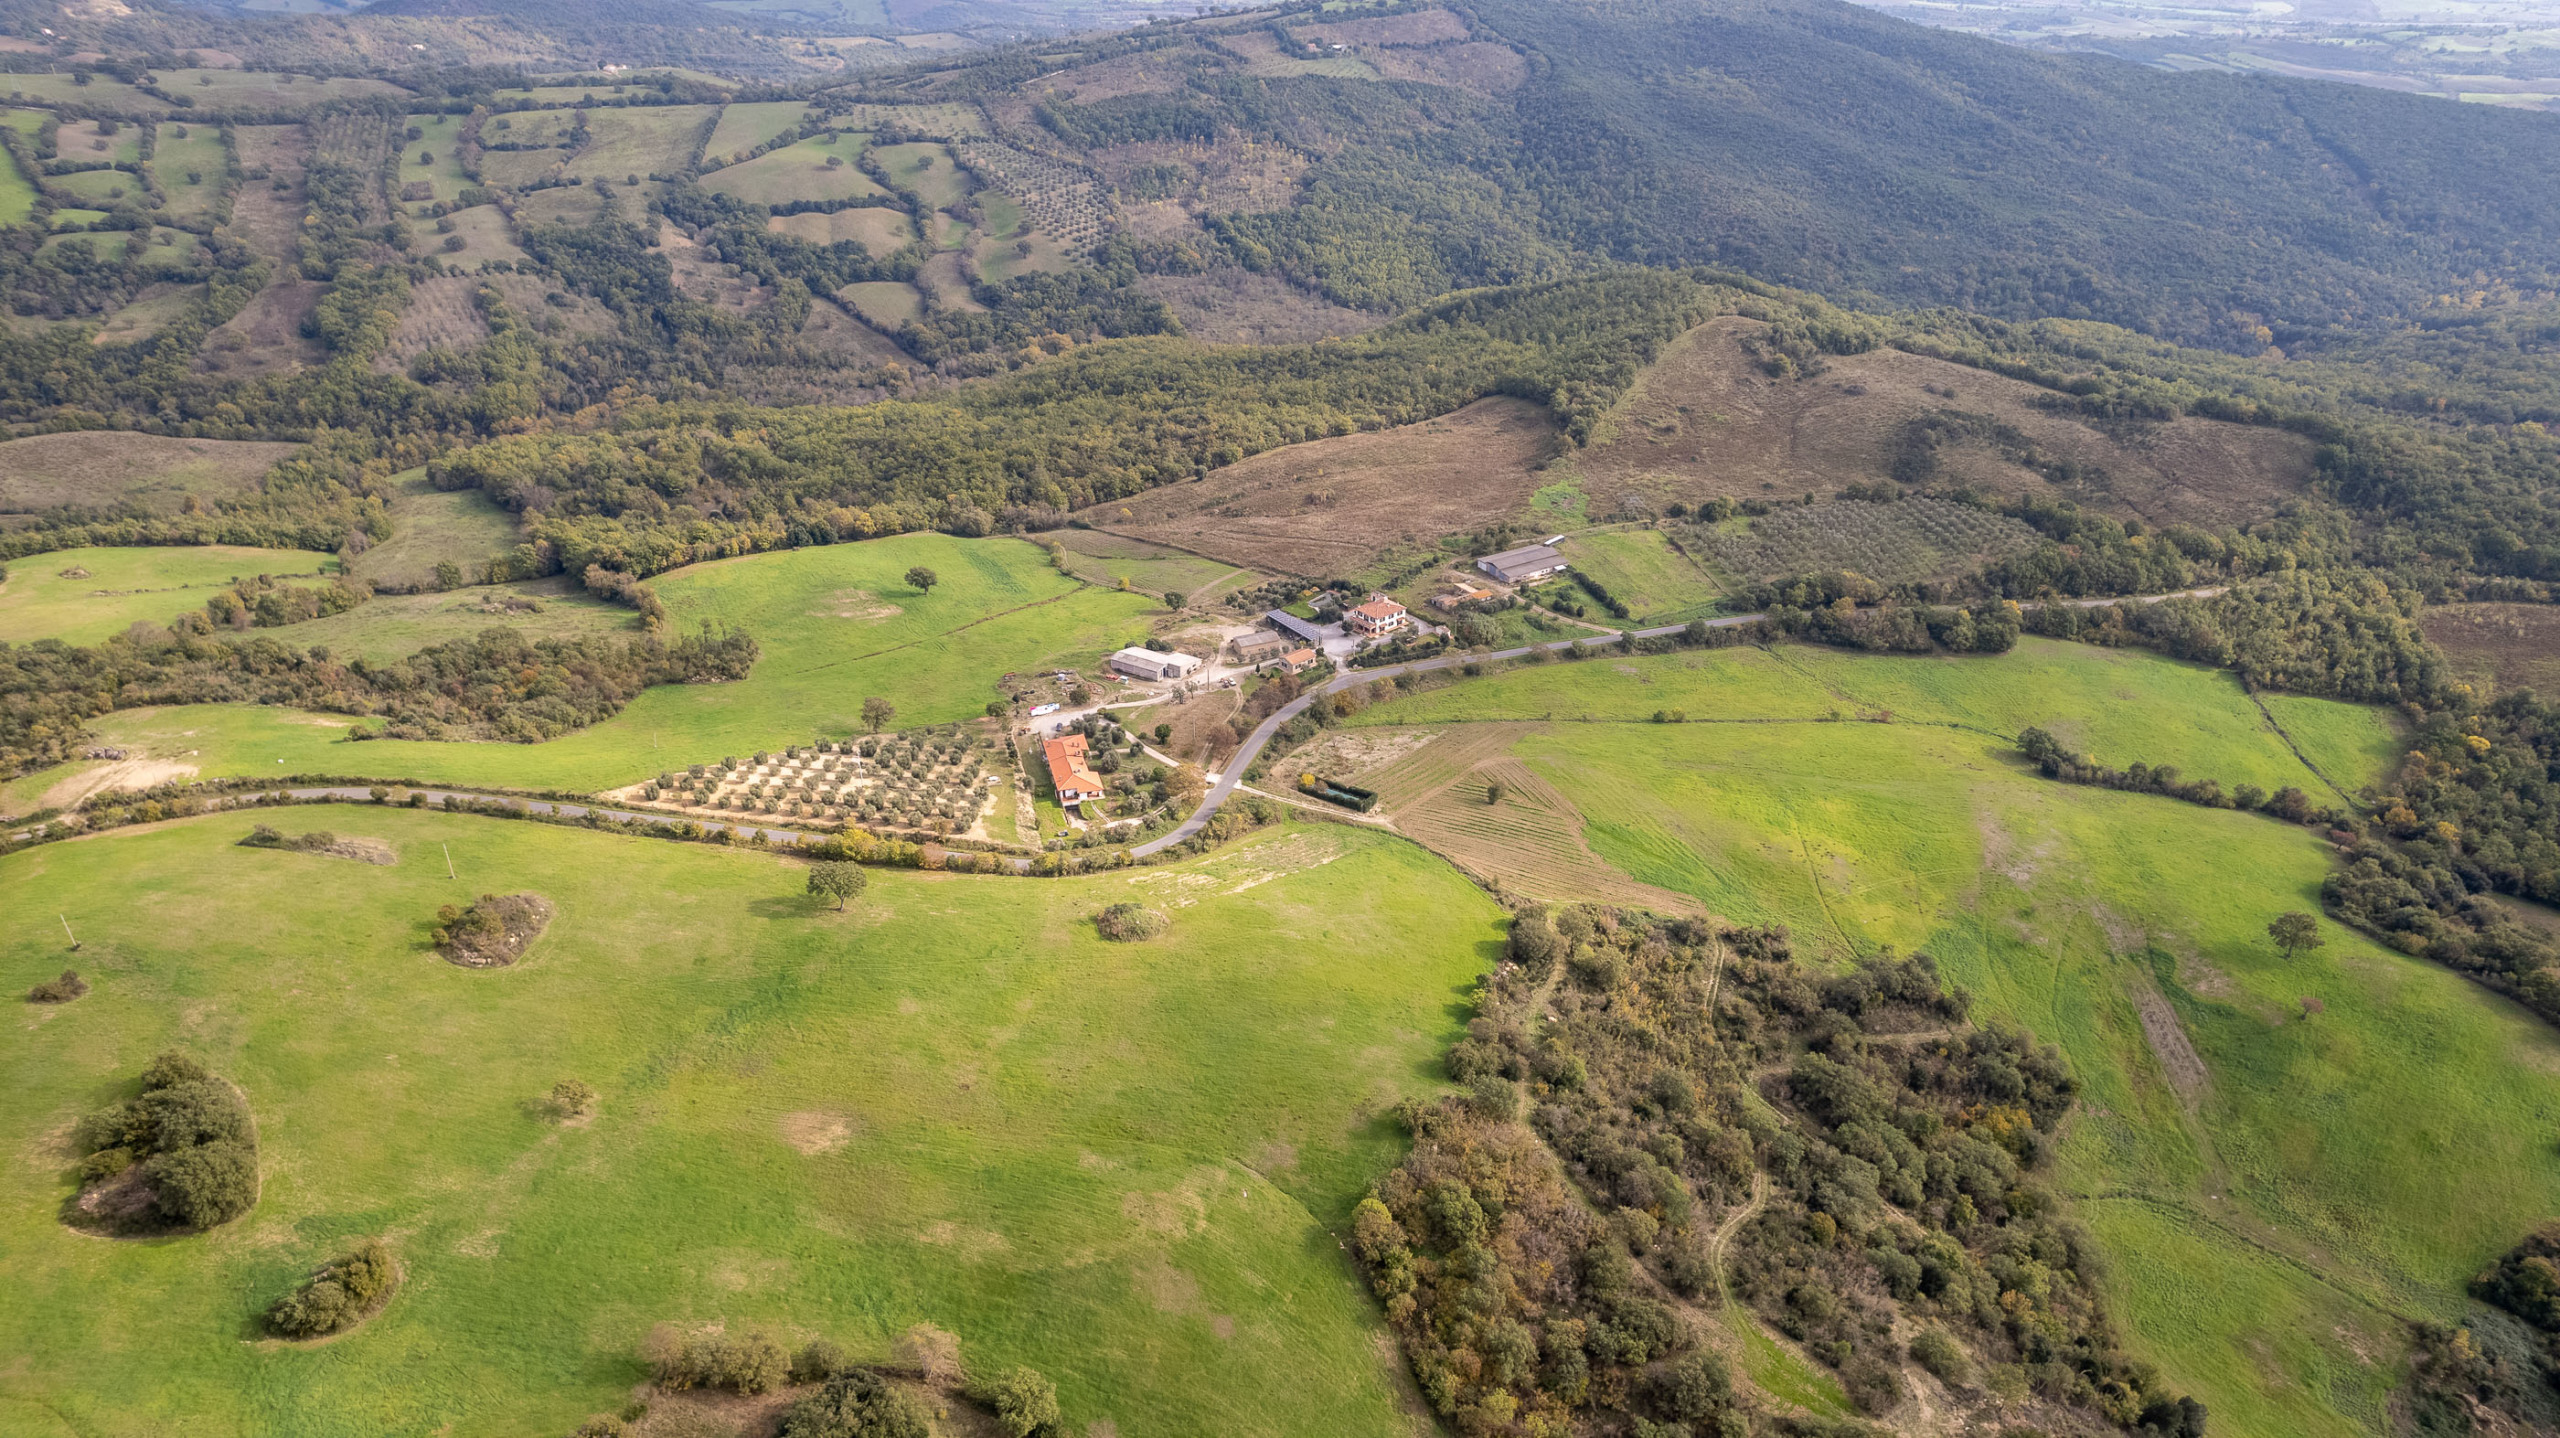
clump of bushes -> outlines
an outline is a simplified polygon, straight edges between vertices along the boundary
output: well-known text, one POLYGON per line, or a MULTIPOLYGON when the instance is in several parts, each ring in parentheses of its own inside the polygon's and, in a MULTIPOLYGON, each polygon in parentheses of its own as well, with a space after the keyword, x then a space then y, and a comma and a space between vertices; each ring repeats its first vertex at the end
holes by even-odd
POLYGON ((398 1268, 388 1248, 377 1240, 369 1240, 316 1272, 300 1287, 276 1301, 265 1317, 269 1330, 286 1338, 307 1339, 342 1331, 367 1317, 388 1299, 398 1280, 398 1268))
POLYGON ((656 1384, 670 1390, 714 1389, 754 1395, 770 1392, 788 1382, 793 1364, 781 1345, 762 1333, 734 1336, 718 1332, 660 1340, 650 1362, 656 1384))
POLYGON ((69 1206, 68 1219, 78 1225, 120 1231, 173 1227, 202 1231, 247 1213, 258 1195, 256 1136, 249 1109, 236 1090, 186 1055, 172 1051, 161 1054, 143 1072, 139 1097, 91 1115, 74 1127, 74 1142, 84 1157, 79 1167, 82 1189, 69 1206))
POLYGON ((65 969, 58 978, 40 982, 31 988, 27 1000, 33 1003, 54 1004, 72 1002, 90 991, 90 985, 73 970, 65 969))
POLYGON ((1109 906, 1096 915, 1095 922, 1098 931, 1104 939, 1121 942, 1143 941, 1160 935, 1170 929, 1172 919, 1164 913, 1133 902, 1121 902, 1109 906))
POLYGON ((498 967, 513 963, 547 925, 553 909, 548 901, 534 894, 484 895, 468 907, 442 906, 433 943, 451 963, 468 967, 498 967))
POLYGON ((549 1092, 548 1103, 552 1111, 563 1120, 579 1118, 593 1112, 598 1096, 593 1087, 579 1080, 571 1079, 557 1082, 549 1092))
POLYGON ((329 831, 313 831, 297 836, 289 836, 271 825, 261 823, 253 826, 251 833, 239 842, 241 846, 280 849, 304 852, 321 852, 332 848, 337 842, 337 836, 329 831))
POLYGON ((970 1385, 969 1397, 989 1410, 1009 1438, 1026 1438, 1055 1431, 1061 1421, 1053 1382, 1028 1367, 1018 1367, 970 1385))
POLYGON ((780 1438, 927 1438, 931 1431, 926 1405, 910 1391, 896 1385, 869 1369, 850 1368, 829 1375, 820 1391, 799 1399, 787 1412, 780 1427, 780 1438))

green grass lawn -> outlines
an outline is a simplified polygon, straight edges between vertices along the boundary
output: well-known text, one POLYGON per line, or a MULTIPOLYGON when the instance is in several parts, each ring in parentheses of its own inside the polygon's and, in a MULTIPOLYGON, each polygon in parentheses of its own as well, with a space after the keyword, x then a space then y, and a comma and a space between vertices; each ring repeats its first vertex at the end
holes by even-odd
POLYGON ((32 214, 37 197, 36 189, 12 156, 0 151, 0 226, 25 223, 32 214))
POLYGON ((264 110, 312 105, 324 102, 410 95, 409 91, 387 82, 360 77, 317 77, 305 74, 219 69, 180 69, 156 72, 160 87, 169 93, 192 95, 200 108, 248 108, 264 110))
POLYGON ((415 204, 415 209, 424 209, 428 204, 458 200, 463 189, 472 184, 461 170, 460 137, 465 116, 444 114, 408 115, 404 127, 419 129, 422 137, 402 143, 398 172, 400 183, 425 182, 433 187, 432 200, 415 204), (417 160, 422 153, 432 157, 430 162, 421 166, 417 160))
POLYGON ((1616 599, 1629 607, 1633 622, 1650 625, 1680 622, 1716 611, 1724 595, 1722 588, 1691 560, 1672 548, 1659 530, 1633 529, 1575 536, 1566 543, 1567 558, 1575 570, 1601 582, 1616 599))
POLYGON ((236 578, 257 575, 314 575, 338 567, 334 556, 305 551, 208 546, 159 548, 89 548, 48 552, 7 561, 8 580, 0 583, 0 640, 19 642, 51 637, 75 644, 93 644, 142 621, 164 624, 183 611, 199 611, 211 592, 236 578), (86 569, 86 576, 64 577, 64 570, 86 569))
POLYGON ((642 625, 633 610, 594 599, 564 577, 530 583, 472 588, 451 592, 379 596, 345 613, 260 633, 298 644, 326 646, 336 658, 359 656, 386 665, 432 645, 470 638, 491 627, 507 627, 533 638, 568 638, 604 634, 638 635, 642 625), (492 603, 508 597, 528 598, 541 606, 539 613, 492 612, 492 603))
POLYGON ((970 180, 943 143, 926 141, 880 146, 879 157, 893 178, 919 195, 928 206, 938 209, 957 204, 969 194, 970 180))
MULTIPOLYGON (((1898 723, 1959 724, 2006 737, 2038 724, 2111 766, 2172 763, 2188 776, 2274 788, 2293 785, 2326 802, 2336 799, 2292 753, 2231 674, 2134 650, 2114 650, 2026 637, 2007 655, 1987 657, 1865 655, 1810 646, 1723 650, 1521 667, 1365 710, 1355 722, 1373 724, 1481 719, 1635 720, 1665 709, 1684 711, 1691 721, 1796 719, 1891 714, 1898 723)), ((2397 750, 2397 729, 2387 711, 2329 701, 2270 697, 2270 706, 2312 762, 2350 792, 2381 777, 2397 750)))
POLYGON ((1078 666, 1141 636, 1153 599, 1086 587, 1050 569, 1041 551, 1024 541, 921 534, 702 564, 653 581, 676 623, 687 631, 708 620, 744 626, 757 637, 764 653, 747 680, 729 684, 664 686, 646 691, 619 715, 587 730, 542 744, 346 742, 347 720, 251 706, 199 705, 110 714, 95 723, 101 740, 196 764, 205 776, 331 772, 531 788, 601 789, 635 782, 668 767, 857 732, 864 698, 882 696, 897 706, 896 728, 950 722, 981 715, 1003 674, 1078 666), (901 575, 918 562, 938 571, 942 582, 927 596, 906 587, 901 575))
POLYGON ((769 142, 803 122, 809 106, 803 101, 773 101, 730 104, 724 108, 704 150, 707 160, 724 161, 769 142))
POLYGON ((1094 531, 1070 530, 1042 536, 1044 541, 1060 543, 1069 572, 1091 583, 1117 588, 1124 578, 1132 590, 1147 594, 1182 593, 1196 602, 1233 581, 1252 576, 1250 570, 1155 545, 1094 531))
POLYGON ((144 210, 149 209, 149 196, 143 180, 137 175, 124 169, 94 170, 49 177, 47 185, 87 207, 106 208, 125 207, 144 210))
POLYGON ((161 114, 168 112, 169 105, 133 86, 104 76, 92 75, 88 84, 81 84, 72 73, 13 73, 0 76, 0 93, 10 100, 52 104, 70 101, 120 112, 161 114))
POLYGON ((868 143, 869 135, 855 132, 830 132, 775 150, 747 162, 720 169, 702 177, 700 183, 706 189, 755 203, 778 204, 797 199, 825 200, 862 198, 886 193, 855 164, 868 143), (843 165, 830 167, 827 162, 833 158, 843 159, 843 165))
POLYGON ((765 855, 373 807, 302 810, 282 822, 389 841, 397 867, 235 847, 249 820, 229 815, 0 859, 0 982, 21 989, 63 966, 57 911, 81 927, 90 996, 63 1009, 27 1010, 0 1056, 0 1254, 1 1432, 269 1434, 555 1434, 623 1401, 644 1375, 635 1350, 657 1322, 827 1335, 872 1355, 919 1321, 956 1333, 973 1365, 1033 1364, 1056 1380, 1071 1431, 1333 1435, 1398 1431, 1391 1348, 1331 1230, 1402 1143, 1390 1106, 1433 1085, 1461 994, 1496 949, 1495 906, 1421 850, 1346 828, 1296 826, 1178 868, 1057 882, 878 872, 859 911, 840 916, 803 897, 799 867, 765 855), (107 1243, 60 1227, 62 1126, 117 1094, 153 1051, 185 1046, 243 1086, 262 1128, 263 1198, 252 1214, 210 1235, 167 1242, 107 1243), (255 1314, 313 1263, 365 1235, 388 1235, 407 1277, 385 1312, 343 1339, 299 1349, 253 1341, 255 1314), (487 889, 543 893, 560 915, 522 965, 489 973, 452 968, 423 946, 434 907, 487 889), (1146 946, 1100 942, 1088 915, 1131 895, 1176 907, 1174 936, 1146 946), (602 1094, 592 1123, 564 1128, 537 1110, 552 1083, 575 1076, 602 1094))
POLYGON ((201 124, 187 125, 164 123, 159 127, 151 169, 165 197, 164 213, 180 219, 210 215, 217 208, 230 163, 218 128, 201 124))
POLYGON ((590 142, 569 167, 572 174, 621 181, 633 174, 643 176, 689 170, 720 106, 681 105, 677 106, 599 108, 589 112, 590 142))
POLYGON ((909 283, 893 281, 851 283, 839 290, 836 295, 862 319, 880 329, 893 333, 907 321, 922 318, 922 298, 916 287, 909 283))
MULTIPOLYGON (((399 489, 391 505, 392 535, 353 560, 353 571, 370 581, 412 586, 433 582, 437 564, 450 561, 462 569, 469 581, 481 577, 488 562, 512 550, 518 541, 515 518, 475 490, 440 492, 427 483, 423 468, 394 476, 399 489)), ((496 207, 483 207, 496 220, 496 207)), ((466 255, 478 256, 477 246, 466 255)))

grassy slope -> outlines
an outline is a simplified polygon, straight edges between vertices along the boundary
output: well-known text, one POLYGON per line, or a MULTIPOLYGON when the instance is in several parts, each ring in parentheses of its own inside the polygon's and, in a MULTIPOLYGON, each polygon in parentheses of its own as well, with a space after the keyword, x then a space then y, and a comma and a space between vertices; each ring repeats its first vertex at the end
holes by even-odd
POLYGON ((462 172, 459 139, 465 116, 425 113, 407 117, 405 125, 422 131, 420 140, 405 141, 401 148, 399 175, 401 182, 425 181, 434 186, 433 201, 416 203, 413 213, 436 201, 455 201, 470 182, 462 172), (415 162, 421 152, 434 156, 432 163, 422 166, 415 162))
MULTIPOLYGON (((975 1362, 1036 1364, 1056 1378, 1074 1428, 1108 1417, 1125 1433, 1381 1433, 1397 1426, 1371 1311, 1328 1233, 1398 1145, 1384 1108, 1430 1083, 1461 991, 1494 949, 1493 905, 1418 849, 1339 828, 1291 831, 1178 870, 1054 883, 879 873, 862 912, 840 917, 799 897, 800 869, 767 856, 403 811, 325 809, 286 822, 387 838, 404 856, 394 868, 231 847, 246 819, 204 820, 0 859, 7 913, 73 914, 97 993, 65 1010, 27 1010, 0 1058, 0 1142, 19 1155, 0 1183, 0 1349, 12 1353, 0 1430, 43 1421, 97 1434, 517 1434, 564 1431, 641 1378, 634 1347, 661 1320, 827 1333, 870 1353, 919 1320, 957 1332, 975 1362), (264 1134, 262 1204, 213 1236, 165 1244, 113 1244, 70 1234, 53 1217, 67 1186, 45 1135, 114 1094, 153 1050, 188 1045, 248 1091, 264 1134), (294 1351, 246 1341, 260 1306, 353 1236, 391 1234, 408 1282, 383 1316, 336 1343, 294 1351), (502 973, 455 970, 421 947, 433 906, 487 887, 541 891, 563 914, 525 964, 502 973), (1084 916, 1144 890, 1184 894, 1174 941, 1133 948, 1100 943, 1084 916), (553 1081, 574 1075, 602 1091, 593 1126, 561 1129, 532 1110, 553 1081), (445 880, 440 845, 449 843, 465 882, 445 880)), ((0 929, 0 983, 21 988, 61 967, 59 936, 15 921, 0 929)))
POLYGON ((199 124, 187 126, 188 135, 177 139, 178 124, 163 124, 159 131, 151 169, 167 200, 166 214, 179 218, 210 214, 215 208, 230 164, 218 128, 199 124), (201 177, 193 183, 188 182, 190 172, 201 177))
MULTIPOLYGON (((396 476, 402 489, 392 502, 393 535, 353 561, 356 573, 370 580, 412 585, 431 583, 437 563, 450 560, 463 568, 467 578, 477 579, 487 562, 511 550, 517 542, 516 519, 475 490, 440 493, 427 484, 422 469, 396 476)), ((470 253, 473 258, 494 258, 476 246, 470 253)), ((483 207, 494 221, 496 207, 483 207)))
POLYGON ((1715 611, 1723 597, 1722 588, 1694 563, 1671 547, 1659 530, 1635 529, 1577 536, 1567 542, 1568 556, 1575 569, 1600 581, 1616 599, 1630 608, 1632 619, 1645 624, 1673 623, 1715 611))
POLYGON ((346 613, 266 632, 295 644, 327 646, 335 657, 358 656, 385 665, 437 644, 470 638, 491 627, 511 628, 535 639, 614 634, 636 637, 642 627, 634 611, 593 598, 561 579, 440 593, 382 596, 346 613), (496 596, 526 596, 543 606, 538 613, 491 614, 482 611, 483 600, 496 596))
POLYGON ((75 644, 94 644, 139 622, 166 623, 182 611, 199 610, 214 589, 225 587, 232 578, 261 574, 311 576, 337 567, 333 556, 305 551, 210 546, 166 548, 89 548, 47 552, 7 562, 8 579, 0 585, 0 640, 20 642, 53 637, 75 644), (59 572, 76 567, 90 571, 85 578, 62 578, 59 572))
MULTIPOLYGON (((1363 712, 1357 723, 1426 723, 1468 719, 1633 720, 1663 709, 1684 711, 1691 721, 1816 719, 1835 712, 1845 719, 1889 711, 1899 723, 1956 724, 2006 737, 2040 724, 2111 765, 2173 763, 2189 777, 2303 788, 2317 800, 2335 800, 2288 750, 2232 675, 2131 650, 2110 650, 2031 638, 1999 658, 1872 656, 1801 646, 1550 664, 1426 693, 1363 712)), ((2393 722, 2381 711, 2320 701, 2271 697, 2269 703, 2311 761, 2350 791, 2378 777, 2397 748, 2393 722)))
POLYGON ((37 195, 34 185, 21 170, 15 159, 0 151, 0 224, 22 224, 31 216, 37 195))
POLYGON ((1048 568, 1039 549, 1016 539, 964 540, 927 533, 713 563, 664 575, 654 582, 679 627, 714 621, 745 625, 763 645, 763 657, 746 680, 732 684, 660 687, 645 692, 618 716, 582 732, 540 745, 401 742, 344 743, 345 721, 236 705, 188 706, 105 716, 95 728, 107 741, 137 744, 157 755, 191 749, 204 774, 352 773, 534 788, 601 789, 635 781, 666 767, 856 731, 863 699, 878 694, 897 705, 899 726, 956 721, 980 714, 1002 675, 1085 663, 1138 636, 1154 600, 1083 587, 1048 568), (938 570, 942 581, 928 597, 905 588, 902 573, 917 562, 938 570))
POLYGON ((807 102, 799 101, 734 103, 724 108, 706 146, 706 158, 723 159, 767 143, 801 122, 807 113, 807 102))
POLYGON ((699 181, 705 189, 760 203, 780 203, 797 199, 830 200, 876 196, 886 193, 855 165, 868 141, 868 135, 840 133, 810 138, 737 165, 713 171, 699 181), (825 164, 829 158, 842 158, 844 165, 831 169, 825 164))

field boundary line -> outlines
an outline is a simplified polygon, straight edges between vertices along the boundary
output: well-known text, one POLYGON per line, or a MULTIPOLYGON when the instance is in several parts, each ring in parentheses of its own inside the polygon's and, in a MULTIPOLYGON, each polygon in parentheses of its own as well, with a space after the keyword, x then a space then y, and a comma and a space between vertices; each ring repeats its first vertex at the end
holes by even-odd
POLYGON ((2265 703, 2262 695, 2242 676, 2240 680, 2244 691, 2273 730, 2303 766, 2353 809, 2362 809, 2362 805, 2342 788, 2307 755, 2265 703))
POLYGON ((818 673, 846 664, 862 662, 944 639, 995 620, 1064 601, 1089 588, 1101 588, 1079 578, 1075 581, 1078 587, 1058 595, 987 614, 951 629, 880 650, 842 658, 793 672, 794 676, 818 673))

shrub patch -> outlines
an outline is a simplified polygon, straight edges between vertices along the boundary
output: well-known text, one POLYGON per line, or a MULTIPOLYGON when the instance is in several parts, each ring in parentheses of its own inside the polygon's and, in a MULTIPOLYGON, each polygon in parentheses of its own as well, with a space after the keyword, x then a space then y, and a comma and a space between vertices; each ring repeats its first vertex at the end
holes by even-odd
POLYGON ((1164 913, 1133 902, 1122 902, 1108 906, 1095 917, 1096 928, 1104 939, 1121 942, 1137 942, 1156 937, 1169 930, 1172 920, 1164 913))
POLYGON ((378 1240, 367 1240, 346 1254, 319 1268, 292 1292, 277 1300, 264 1317, 268 1329, 279 1337, 308 1340, 346 1331, 379 1312, 398 1288, 400 1269, 387 1247, 378 1240))
POLYGON ((512 965, 545 929, 555 911, 549 901, 535 894, 483 895, 469 907, 442 906, 433 945, 451 962, 463 967, 488 968, 512 965))
POLYGON ((380 840, 339 836, 329 831, 312 831, 296 836, 289 836, 269 825, 254 825, 251 834, 240 841, 240 846, 276 849, 338 857, 387 867, 397 862, 396 852, 380 840))
POLYGON ((255 1125, 247 1104, 235 1086, 182 1053, 164 1052, 144 1071, 138 1097, 85 1117, 74 1127, 74 1142, 84 1157, 78 1169, 81 1188, 65 1205, 63 1221, 80 1230, 117 1236, 207 1230, 245 1214, 257 1201, 259 1186, 255 1125))

